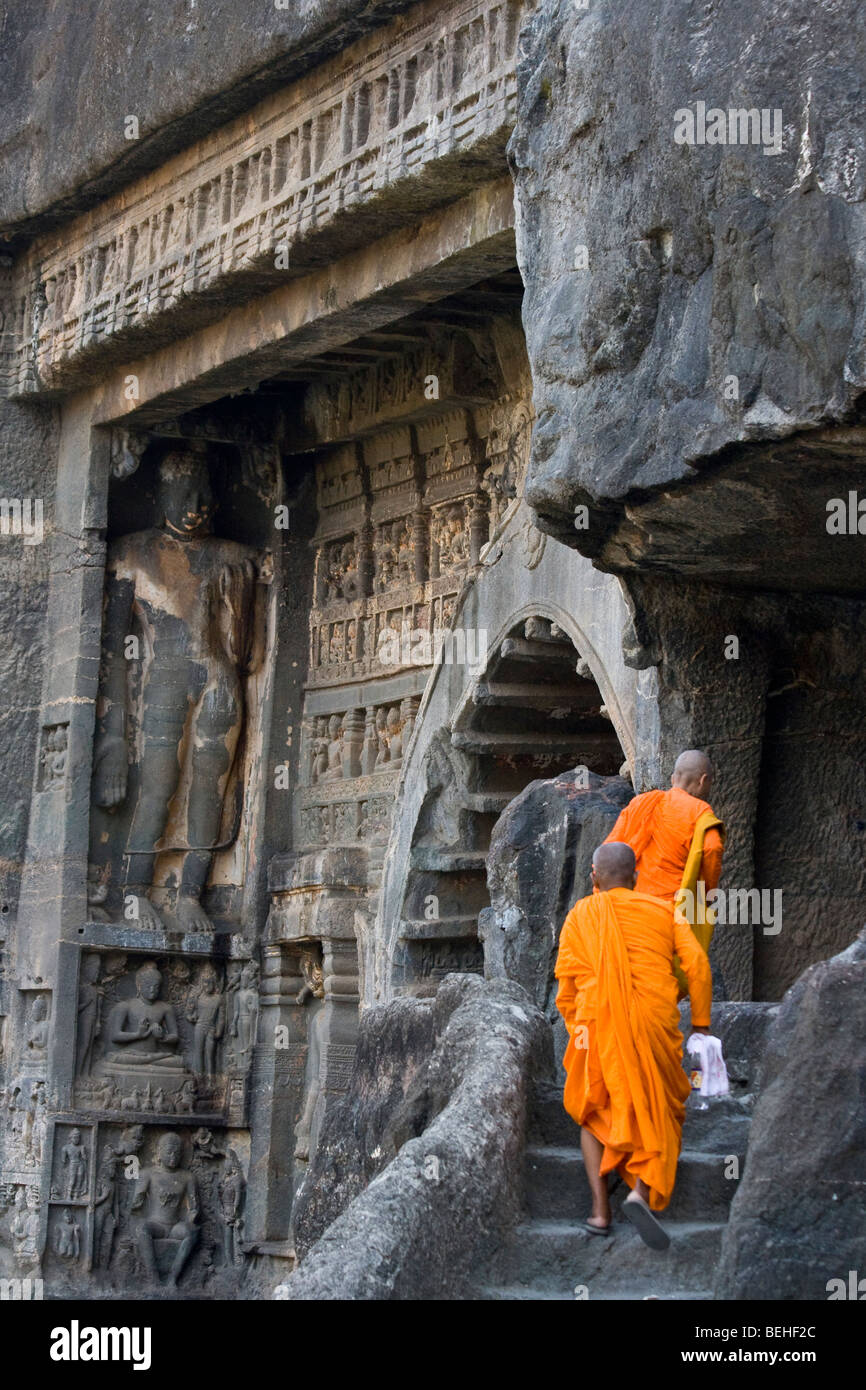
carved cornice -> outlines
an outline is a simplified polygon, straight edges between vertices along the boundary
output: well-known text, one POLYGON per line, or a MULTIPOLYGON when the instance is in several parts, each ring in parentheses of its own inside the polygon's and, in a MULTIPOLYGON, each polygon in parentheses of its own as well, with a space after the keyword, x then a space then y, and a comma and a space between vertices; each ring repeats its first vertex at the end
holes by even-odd
POLYGON ((251 297, 402 224, 504 170, 504 150, 516 108, 516 40, 528 0, 429 0, 368 37, 110 199, 62 231, 38 239, 13 269, 0 369, 0 389, 11 395, 71 389, 92 379, 102 361, 127 361, 213 320, 244 295, 251 297), (284 250, 285 265, 274 264, 284 250))

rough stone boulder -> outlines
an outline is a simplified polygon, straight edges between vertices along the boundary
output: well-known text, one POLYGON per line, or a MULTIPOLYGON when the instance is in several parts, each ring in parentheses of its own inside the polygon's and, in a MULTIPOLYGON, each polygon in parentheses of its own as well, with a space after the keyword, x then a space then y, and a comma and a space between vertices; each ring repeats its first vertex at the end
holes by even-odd
POLYGON ((733 23, 727 4, 664 0, 651 11, 628 0, 594 0, 587 8, 544 0, 524 34, 518 121, 509 149, 516 182, 519 260, 526 285, 524 313, 537 413, 526 496, 547 530, 615 568, 630 565, 641 551, 687 566, 698 562, 694 543, 703 540, 699 564, 727 579, 736 560, 747 575, 791 577, 766 535, 797 530, 771 501, 776 488, 803 529, 796 488, 812 470, 828 469, 814 519, 823 532, 824 505, 856 440, 828 442, 809 435, 796 453, 774 446, 753 476, 724 451, 847 422, 866 383, 866 280, 863 273, 866 220, 866 139, 863 122, 866 32, 857 0, 758 0, 733 23), (701 511, 693 497, 696 466, 712 458, 733 469, 729 486, 715 470, 701 511), (653 510, 634 516, 652 489, 666 489, 653 510), (590 506, 589 528, 575 532, 577 505, 590 506))
POLYGON ((866 1224, 866 1068, 862 1042, 866 1025, 866 930, 841 954, 810 967, 789 990, 781 1004, 767 1040, 747 1158, 724 1239, 715 1296, 724 1299, 826 1299, 832 1295, 850 1297, 849 1273, 865 1278, 863 1234, 866 1224))
MULTIPOLYGON (((577 768, 551 779, 531 782, 508 806, 497 821, 492 834, 487 869, 491 906, 479 914, 479 933, 484 945, 486 978, 507 978, 520 982, 557 1029, 560 1021, 553 999, 553 969, 561 924, 574 902, 591 891, 590 870, 593 851, 606 838, 623 806, 634 796, 631 784, 622 777, 606 777, 577 768)), ((565 1048, 564 1025, 556 1041, 560 1054, 565 1048)))
POLYGON ((321 1138, 311 1186, 332 1191, 296 1221, 296 1239, 320 1224, 329 1202, 335 1218, 274 1296, 292 1300, 369 1300, 456 1298, 481 1250, 492 1250, 518 1218, 528 1097, 533 1080, 549 1062, 549 1030, 521 987, 508 981, 485 982, 470 975, 450 975, 443 981, 435 1000, 401 1000, 367 1011, 361 1019, 358 1054, 350 1091, 321 1138), (408 1044, 406 1056, 396 1049, 400 1036, 408 1044))

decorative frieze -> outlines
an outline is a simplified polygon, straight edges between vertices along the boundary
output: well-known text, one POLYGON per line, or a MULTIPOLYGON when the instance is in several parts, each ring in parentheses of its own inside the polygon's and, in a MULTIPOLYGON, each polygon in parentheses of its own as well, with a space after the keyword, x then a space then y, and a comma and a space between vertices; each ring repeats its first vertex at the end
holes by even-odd
MULTIPOLYGON (((146 176, 67 228, 39 239, 12 272, 2 375, 8 395, 51 389, 81 379, 82 363, 116 339, 128 357, 139 344, 167 341, 183 332, 192 310, 200 322, 221 312, 229 282, 249 281, 251 295, 314 262, 312 243, 338 223, 343 244, 360 244, 388 208, 393 219, 407 205, 399 186, 412 179, 415 216, 440 202, 454 176, 450 166, 475 149, 478 158, 499 166, 516 110, 516 46, 521 19, 530 5, 510 0, 429 0, 340 55, 176 157, 155 176, 146 176)), ((399 392, 397 380, 381 384, 384 396, 399 392)))

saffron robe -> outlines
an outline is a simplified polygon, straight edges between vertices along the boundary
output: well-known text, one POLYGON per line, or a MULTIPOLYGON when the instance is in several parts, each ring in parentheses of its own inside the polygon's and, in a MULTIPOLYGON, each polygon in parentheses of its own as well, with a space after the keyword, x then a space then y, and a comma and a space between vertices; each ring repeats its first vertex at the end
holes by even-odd
POLYGON ((661 1210, 668 1204, 674 1185, 689 1083, 682 1066, 682 1046, 673 961, 676 952, 688 980, 693 1026, 709 1027, 712 987, 709 959, 685 921, 666 902, 635 891, 617 888, 588 896, 575 904, 562 927, 555 972, 559 984, 556 1002, 568 1028, 569 1041, 562 1061, 567 1074, 563 1098, 565 1109, 579 1125, 587 1127, 604 1146, 601 1174, 618 1170, 631 1188, 639 1177, 649 1188, 651 1208, 661 1210))
POLYGON ((639 794, 623 809, 605 842, 627 842, 635 853, 638 874, 637 891, 673 902, 684 881, 684 873, 699 821, 709 813, 710 822, 705 825, 699 878, 705 883, 707 893, 717 887, 721 872, 724 838, 724 825, 715 817, 709 804, 677 787, 665 791, 655 790, 639 794))

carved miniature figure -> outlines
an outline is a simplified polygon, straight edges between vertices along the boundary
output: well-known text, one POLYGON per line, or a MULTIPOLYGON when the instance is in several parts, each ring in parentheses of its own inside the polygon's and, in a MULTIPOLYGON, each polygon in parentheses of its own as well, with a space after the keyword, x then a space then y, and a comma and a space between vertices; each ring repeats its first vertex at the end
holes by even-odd
POLYGON ((75 1219, 72 1209, 66 1208, 60 1223, 57 1227, 55 1233, 54 1247, 57 1254, 62 1258, 72 1260, 79 1259, 81 1247, 81 1226, 75 1219))
POLYGON ((66 1199, 71 1200, 86 1196, 88 1181, 88 1162, 87 1153, 81 1138, 81 1131, 74 1127, 66 1144, 61 1149, 61 1162, 65 1171, 66 1199))
POLYGON ((189 1006, 187 1017, 194 1025, 192 1066, 195 1074, 212 1076, 216 1070, 217 1045, 223 1035, 225 1022, 224 996, 220 988, 214 968, 208 962, 202 970, 199 993, 189 1006))
POLYGON ((38 1245, 40 1225, 38 1189, 19 1187, 15 1198, 15 1212, 10 1224, 10 1233, 12 1237, 14 1251, 19 1260, 30 1262, 38 1257, 38 1245))
POLYGON ((175 1102, 175 1112, 180 1113, 193 1113, 196 1105, 197 1094, 194 1081, 190 1078, 183 1082, 178 1090, 175 1102))
POLYGON ((109 913, 102 907, 108 897, 109 888, 99 865, 92 864, 88 866, 87 891, 88 917, 93 922, 106 922, 110 920, 109 913))
POLYGON ((123 1159, 121 1149, 109 1144, 105 1145, 97 1172, 94 1205, 94 1265, 98 1268, 107 1269, 110 1263, 114 1237, 120 1216, 119 1195, 120 1169, 123 1159))
POLYGON ((191 453, 171 452, 160 465, 158 499, 162 520, 158 527, 124 536, 109 551, 102 687, 95 758, 94 793, 96 804, 111 811, 127 799, 130 752, 126 640, 134 616, 146 635, 149 658, 142 668, 140 725, 137 738, 139 786, 127 842, 126 893, 137 899, 139 926, 159 930, 164 924, 150 897, 157 853, 172 849, 184 852, 175 915, 183 930, 201 932, 213 929, 200 901, 215 850, 220 847, 224 804, 245 718, 243 678, 253 667, 256 570, 252 548, 209 534, 214 503, 205 461, 191 453), (166 844, 163 838, 177 798, 181 807, 177 842, 166 844))
POLYGON ((27 1046, 30 1051, 36 1053, 43 1053, 47 1044, 48 1030, 49 1002, 45 994, 37 994, 33 999, 27 1028, 26 1039, 27 1046))
POLYGON ((99 980, 101 961, 97 953, 88 953, 82 957, 78 999, 78 1024, 77 1045, 78 1073, 83 1076, 89 1075, 92 1068, 94 1042, 100 1033, 102 1005, 105 991, 99 980))
POLYGON ((258 995, 258 968, 255 962, 249 960, 243 967, 235 994, 231 1030, 231 1036, 236 1039, 235 1054, 235 1065, 240 1068, 246 1067, 250 1061, 256 1040, 259 1002, 258 995))
POLYGON ((382 766, 388 763, 390 759, 390 743, 387 730, 387 712, 385 707, 379 707, 376 713, 376 721, 375 725, 379 748, 376 760, 376 767, 382 766))
POLYGON ((230 1149, 226 1157, 226 1166, 219 1184, 219 1200, 224 1223, 223 1230, 225 1264, 231 1266, 237 1263, 240 1255, 239 1243, 245 1187, 243 1174, 239 1160, 234 1150, 230 1149))
MULTIPOLYGON (((312 1130, 321 1089, 320 1075, 323 1051, 324 1011, 319 1008, 310 1020, 308 1031, 307 1091, 304 1108, 296 1126, 295 1158, 305 1161, 309 1159, 312 1130)), ((296 1002, 302 1006, 308 1000, 320 1000, 324 998, 324 969, 316 949, 305 949, 301 956, 301 966, 304 983, 296 997, 296 1002)))
POLYGON ((341 780, 343 776, 342 757, 342 720, 340 714, 333 714, 330 718, 328 727, 329 737, 327 757, 328 761, 327 769, 322 780, 324 781, 341 780))

